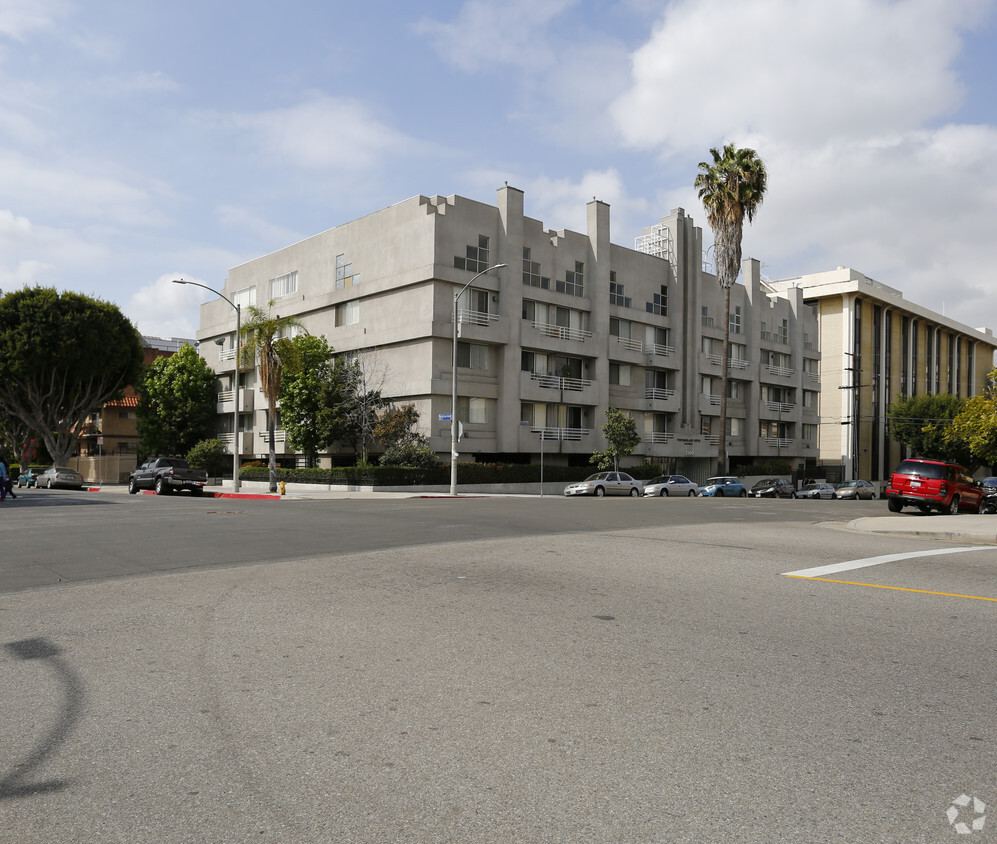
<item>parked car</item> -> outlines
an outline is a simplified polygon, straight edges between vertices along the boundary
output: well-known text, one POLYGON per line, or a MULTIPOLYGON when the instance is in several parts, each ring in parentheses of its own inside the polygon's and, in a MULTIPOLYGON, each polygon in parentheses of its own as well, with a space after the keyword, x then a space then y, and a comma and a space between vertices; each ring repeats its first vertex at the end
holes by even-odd
POLYGON ((696 483, 681 475, 662 475, 647 481, 643 486, 643 496, 648 497, 652 496, 667 497, 672 495, 691 496, 697 495, 699 487, 696 483))
POLYGON ((985 494, 981 500, 978 510, 979 514, 997 514, 997 487, 984 487, 985 494))
POLYGON ((821 482, 816 482, 805 485, 799 490, 794 493, 794 498, 803 499, 833 499, 835 496, 835 488, 833 484, 821 482))
POLYGON ((37 476, 36 483, 37 487, 44 487, 48 489, 58 488, 81 489, 83 485, 83 476, 76 470, 66 467, 51 466, 37 476))
POLYGON ((997 493, 997 477, 987 477, 982 480, 981 484, 986 494, 997 493))
POLYGON ((767 478, 758 481, 752 486, 749 495, 756 498, 767 497, 790 498, 794 497, 794 490, 792 484, 787 480, 779 478, 767 478))
POLYGON ((593 495, 599 497, 606 495, 628 495, 632 497, 640 496, 642 492, 642 484, 626 473, 618 472, 600 472, 590 476, 583 481, 570 484, 563 491, 564 496, 593 495))
POLYGON ((186 490, 195 495, 201 495, 207 482, 206 470, 191 468, 186 460, 179 458, 157 457, 149 460, 131 472, 128 483, 128 493, 135 494, 141 489, 154 489, 157 495, 166 495, 172 492, 186 490))
POLYGON ((39 475, 46 470, 44 467, 34 466, 30 466, 19 473, 16 486, 29 488, 37 486, 37 480, 39 475))
POLYGON ((739 478, 731 476, 717 476, 719 477, 708 478, 704 484, 699 488, 698 495, 709 497, 745 497, 747 493, 746 489, 739 478))
POLYGON ((834 493, 835 498, 841 500, 855 500, 864 499, 871 500, 876 498, 876 489, 869 481, 863 480, 854 480, 838 484, 835 488, 834 493))
POLYGON ((890 512, 899 513, 905 505, 916 506, 923 513, 937 512, 955 515, 961 510, 980 513, 983 506, 984 487, 976 483, 968 471, 960 465, 939 460, 919 458, 909 458, 901 462, 891 476, 885 492, 890 512))

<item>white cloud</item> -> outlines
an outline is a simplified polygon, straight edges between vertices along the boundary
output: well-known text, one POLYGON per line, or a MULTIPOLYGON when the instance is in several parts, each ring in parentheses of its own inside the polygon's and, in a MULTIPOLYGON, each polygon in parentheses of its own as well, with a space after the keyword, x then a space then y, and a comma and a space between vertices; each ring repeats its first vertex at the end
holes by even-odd
POLYGON ((216 296, 201 288, 191 285, 173 284, 174 279, 182 279, 212 286, 207 282, 178 272, 161 275, 153 283, 138 289, 121 309, 130 318, 144 336, 194 338, 199 324, 199 305, 216 296))
POLYGON ((321 95, 292 107, 253 114, 235 116, 234 121, 237 126, 251 130, 265 150, 284 161, 310 169, 337 169, 347 171, 374 167, 386 156, 403 150, 410 154, 419 144, 376 118, 369 108, 359 101, 321 95))
POLYGON ((472 71, 494 64, 506 64, 535 69, 552 65, 557 59, 546 42, 544 27, 556 17, 577 4, 578 0, 467 0, 454 21, 447 23, 425 18, 415 25, 415 31, 428 37, 444 60, 464 70, 472 71))
POLYGON ((126 75, 117 76, 105 75, 89 86, 91 93, 104 97, 130 96, 136 94, 172 92, 179 90, 178 83, 166 74, 160 71, 150 72, 139 71, 126 75))
POLYGON ((54 18, 60 14, 66 5, 58 0, 0 0, 0 35, 19 40, 23 39, 30 32, 46 28, 52 24, 54 18))

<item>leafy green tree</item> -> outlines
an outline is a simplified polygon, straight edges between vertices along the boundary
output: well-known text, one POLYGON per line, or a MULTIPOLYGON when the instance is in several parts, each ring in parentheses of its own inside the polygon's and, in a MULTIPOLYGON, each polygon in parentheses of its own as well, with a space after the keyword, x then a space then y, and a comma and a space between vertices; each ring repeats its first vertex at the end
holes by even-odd
POLYGON ((719 441, 717 472, 721 475, 727 471, 727 455, 726 442, 730 339, 730 291, 741 269, 743 226, 745 219, 750 223, 763 200, 767 187, 767 171, 754 149, 738 148, 728 142, 720 153, 716 148, 711 148, 712 163, 702 161, 698 166, 699 172, 694 183, 715 237, 714 249, 718 283, 724 292, 722 371, 720 400, 719 441))
POLYGON ((204 469, 210 477, 217 477, 221 475, 227 466, 231 465, 231 456, 226 452, 224 444, 218 438, 209 438, 195 444, 186 455, 186 459, 192 467, 204 469))
POLYGON ((314 466, 319 452, 344 438, 345 424, 343 419, 344 385, 343 364, 334 358, 334 352, 324 337, 311 335, 299 335, 291 341, 299 351, 299 365, 294 371, 286 373, 281 384, 280 398, 282 423, 291 447, 306 454, 310 464, 314 466))
POLYGON ((948 393, 935 394, 923 394, 895 399, 889 406, 887 413, 890 435, 893 439, 907 446, 915 456, 944 459, 965 464, 973 460, 967 446, 952 437, 949 430, 957 416, 963 411, 966 400, 948 393))
POLYGON ((631 454, 641 441, 635 420, 618 409, 612 407, 606 411, 607 421, 602 430, 609 446, 606 451, 593 453, 589 462, 596 464, 602 470, 612 469, 618 471, 618 465, 619 457, 631 454))
POLYGON ((185 455, 197 443, 215 434, 217 421, 215 385, 216 375, 191 345, 185 343, 173 356, 157 358, 144 368, 138 385, 139 401, 136 409, 140 455, 185 455))
POLYGON ((0 298, 0 403, 7 414, 14 417, 41 439, 55 464, 64 464, 75 448, 87 417, 121 395, 125 387, 137 381, 143 360, 142 342, 137 330, 115 305, 73 292, 60 292, 53 288, 33 287, 10 293, 0 298))
POLYGON ((300 356, 298 348, 285 334, 302 324, 294 317, 271 316, 270 309, 274 306, 271 300, 266 311, 254 305, 248 306, 249 320, 241 326, 241 334, 244 342, 240 351, 240 363, 244 366, 258 365, 261 389, 268 403, 267 426, 269 450, 269 492, 277 492, 275 439, 276 407, 280 395, 282 378, 285 371, 294 371, 300 366, 300 356))
POLYGON ((993 469, 997 468, 997 387, 997 368, 989 373, 989 385, 982 393, 967 400, 947 431, 947 439, 954 445, 962 446, 972 454, 976 461, 989 466, 993 469))
POLYGON ((390 407, 379 416, 372 430, 372 436, 387 448, 399 444, 424 440, 414 429, 419 421, 420 416, 414 404, 406 404, 399 407, 390 407))
POLYGON ((366 464, 368 448, 379 413, 390 402, 381 395, 386 372, 374 353, 366 350, 348 358, 341 358, 344 383, 344 397, 342 411, 344 426, 344 441, 351 444, 361 463, 366 464))
POLYGON ((404 441, 395 443, 388 447, 379 459, 380 464, 386 466, 399 466, 419 468, 434 468, 442 464, 438 456, 427 444, 417 441, 404 441))

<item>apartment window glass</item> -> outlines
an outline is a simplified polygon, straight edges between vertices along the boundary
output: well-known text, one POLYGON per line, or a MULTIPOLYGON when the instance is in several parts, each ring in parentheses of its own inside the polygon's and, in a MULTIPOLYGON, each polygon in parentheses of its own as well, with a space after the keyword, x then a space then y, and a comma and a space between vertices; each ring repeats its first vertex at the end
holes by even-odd
POLYGON ((817 394, 815 391, 803 390, 803 408, 817 408, 817 394))
POLYGON ((624 285, 617 282, 615 271, 610 271, 610 294, 609 298, 610 304, 628 308, 632 307, 632 300, 625 296, 625 292, 624 285))
POLYGON ((742 429, 742 419, 735 417, 729 417, 727 420, 727 435, 733 437, 740 437, 742 429))
POLYGON ((787 319, 783 319, 777 329, 777 341, 783 344, 788 344, 789 340, 789 323, 787 319))
POLYGON ((708 307, 702 305, 701 310, 701 321, 702 327, 713 327, 713 318, 709 314, 708 307))
POLYGON ((564 281, 558 280, 556 283, 556 290, 570 295, 579 296, 583 296, 584 284, 584 266, 583 262, 576 261, 574 265, 575 267, 573 271, 566 271, 564 281))
POLYGON ((817 438, 817 425, 812 423, 803 423, 801 427, 802 439, 809 441, 815 441, 817 438))
POLYGON ((550 289, 550 278, 542 275, 542 268, 540 263, 532 260, 530 248, 524 246, 523 253, 523 281, 525 285, 536 287, 543 289, 550 289))
POLYGON ((705 416, 701 417, 700 433, 704 436, 710 436, 713 425, 712 423, 713 417, 705 416))
POLYGON ((610 335, 621 338, 627 339, 631 339, 632 323, 628 320, 610 317, 610 335))
POLYGON ((465 247, 465 257, 454 256, 454 268, 466 270, 473 272, 481 272, 489 267, 489 237, 482 235, 478 235, 477 245, 470 244, 465 247))
POLYGON ((269 285, 270 299, 274 299, 293 294, 297 291, 297 271, 293 271, 270 280, 269 285))
POLYGON ((467 397, 458 397, 457 405, 458 411, 458 418, 474 424, 485 424, 487 421, 487 400, 483 398, 467 397))
POLYGON ((659 293, 652 294, 652 300, 646 303, 646 312, 662 316, 667 316, 668 308, 667 285, 661 285, 659 293))
POLYGON ((359 273, 354 273, 352 262, 347 262, 345 254, 338 254, 336 258, 336 289, 346 289, 360 284, 360 277, 359 273))
POLYGON ((528 426, 533 426, 535 417, 534 404, 532 403, 522 403, 521 406, 521 420, 520 418, 521 425, 528 426))
POLYGON ((740 334, 742 326, 742 311, 741 306, 734 306, 731 310, 729 323, 730 333, 735 334, 740 334))
POLYGON ((236 291, 232 294, 232 302, 244 310, 251 306, 255 306, 256 302, 256 286, 249 286, 236 291))
POLYGON ((631 386, 631 366, 611 363, 609 376, 610 384, 621 386, 631 386))
POLYGON ((351 301, 339 304, 336 308, 336 313, 335 324, 337 327, 357 324, 359 321, 359 300, 353 300, 351 301))
POLYGON ((488 366, 488 349, 486 345, 466 342, 458 342, 457 347, 457 363, 458 367, 480 370, 487 370, 488 366))

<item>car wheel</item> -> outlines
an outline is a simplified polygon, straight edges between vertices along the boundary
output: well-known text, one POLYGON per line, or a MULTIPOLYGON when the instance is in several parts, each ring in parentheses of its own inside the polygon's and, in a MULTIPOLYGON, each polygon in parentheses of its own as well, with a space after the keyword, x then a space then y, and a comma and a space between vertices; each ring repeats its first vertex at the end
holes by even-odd
POLYGON ((715 493, 715 497, 724 497, 725 493, 720 489, 717 489, 715 493))
POLYGON ((629 496, 635 498, 639 495, 638 491, 635 487, 631 487, 630 491, 629 492, 629 496))
POLYGON ((667 489, 661 489, 659 492, 659 497, 668 497, 668 493, 667 489))
POLYGON ((604 488, 600 486, 601 487, 596 487, 594 494, 597 497, 602 497, 606 494, 604 488))
POLYGON ((47 482, 47 487, 50 491, 53 487, 53 484, 52 479, 48 479, 47 482))
POLYGON ((203 488, 201 487, 197 487, 192 489, 192 494, 195 496, 202 496, 203 494, 203 488))
POLYGON ((953 496, 948 509, 948 515, 959 515, 959 505, 960 501, 958 496, 953 496))
POLYGON ((888 508, 890 512, 897 513, 901 512, 903 505, 902 501, 895 498, 890 497, 888 500, 888 508))
POLYGON ((128 484, 128 493, 133 495, 137 493, 138 489, 137 484, 134 478, 130 478, 128 484))
POLYGON ((162 478, 158 478, 155 483, 155 493, 159 496, 166 495, 168 491, 168 487, 162 478))
POLYGON ((694 490, 690 490, 688 493, 688 497, 695 497, 698 493, 694 490))
POLYGON ((746 497, 747 494, 745 490, 742 489, 739 494, 739 497, 746 497))
POLYGON ((981 499, 978 506, 977 513, 981 515, 987 514, 988 511, 986 499, 982 498, 981 499))

